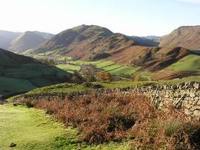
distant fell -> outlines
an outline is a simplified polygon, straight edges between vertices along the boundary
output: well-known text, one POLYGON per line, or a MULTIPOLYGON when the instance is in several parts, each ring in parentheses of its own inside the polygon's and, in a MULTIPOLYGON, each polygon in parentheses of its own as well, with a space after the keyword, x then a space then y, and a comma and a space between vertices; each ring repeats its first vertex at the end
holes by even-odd
POLYGON ((193 50, 200 50, 200 26, 182 26, 170 33, 170 34, 165 36, 161 38, 160 45, 160 47, 182 47, 193 50))
POLYGON ((30 49, 34 49, 38 47, 44 42, 49 39, 54 35, 47 33, 46 33, 35 31, 28 31, 22 34, 12 41, 8 49, 14 52, 21 53, 19 52, 23 52, 30 49))
POLYGON ((11 42, 21 34, 20 32, 13 32, 0 30, 0 48, 7 49, 10 47, 11 42))

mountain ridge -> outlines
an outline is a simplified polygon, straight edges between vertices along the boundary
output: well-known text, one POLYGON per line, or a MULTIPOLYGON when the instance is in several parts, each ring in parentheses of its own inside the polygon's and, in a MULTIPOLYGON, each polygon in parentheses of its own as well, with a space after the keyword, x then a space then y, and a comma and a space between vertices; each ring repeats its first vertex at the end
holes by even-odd
POLYGON ((44 42, 52 37, 54 35, 48 34, 50 33, 46 33, 35 31, 26 31, 11 42, 11 47, 10 45, 9 50, 14 51, 12 52, 16 52, 18 53, 23 52, 30 49, 34 49, 38 47, 44 42))
POLYGON ((193 50, 200 50, 200 25, 196 25, 198 26, 182 26, 176 29, 169 34, 162 37, 161 36, 160 45, 158 46, 163 47, 170 47, 179 46, 193 50))
POLYGON ((134 40, 134 39, 120 33, 114 33, 108 29, 107 28, 95 25, 82 25, 69 29, 65 30, 59 33, 52 38, 41 46, 40 48, 34 51, 36 53, 47 52, 51 51, 56 50, 56 54, 66 55, 80 59, 91 59, 91 60, 95 59, 100 59, 108 57, 117 51, 128 48, 129 47, 135 45, 145 45, 152 46, 153 44, 147 44, 146 40, 150 43, 150 41, 155 44, 155 42, 151 40, 137 37, 137 39, 143 40, 143 43, 138 40, 134 40))

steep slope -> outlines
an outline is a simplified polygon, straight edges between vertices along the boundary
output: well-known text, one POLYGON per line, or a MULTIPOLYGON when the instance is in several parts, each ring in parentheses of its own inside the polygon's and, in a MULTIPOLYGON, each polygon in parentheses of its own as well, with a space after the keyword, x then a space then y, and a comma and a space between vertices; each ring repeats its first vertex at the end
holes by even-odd
POLYGON ((189 76, 200 76, 200 55, 196 54, 189 54, 166 68, 165 69, 160 71, 154 75, 155 77, 155 79, 168 79, 179 78, 189 76))
POLYGON ((4 31, 0 30, 0 48, 7 49, 9 48, 11 42, 21 34, 22 33, 16 32, 4 31))
POLYGON ((43 64, 31 58, 23 56, 18 55, 11 52, 0 49, 0 95, 10 95, 30 90, 34 88, 43 86, 62 82, 66 81, 70 81, 71 77, 71 75, 58 69, 54 67, 43 64))
POLYGON ((178 47, 178 46, 193 50, 200 50, 200 26, 182 26, 184 27, 180 27, 172 32, 172 33, 161 38, 160 45, 160 47, 178 47))
POLYGON ((82 25, 62 32, 58 34, 51 39, 40 47, 39 49, 34 52, 36 53, 47 52, 51 51, 55 51, 55 53, 62 55, 66 55, 82 59, 96 59, 105 58, 111 55, 112 53, 124 48, 129 47, 135 44, 135 42, 122 34, 114 33, 107 29, 99 26, 91 25, 90 26, 86 25, 82 25))
POLYGON ((140 46, 133 46, 121 51, 119 51, 117 52, 112 55, 112 58, 114 61, 126 64, 131 64, 135 66, 140 66, 145 69, 152 71, 156 71, 164 68, 172 64, 191 53, 190 51, 184 48, 179 47, 171 48, 161 48, 157 47, 155 48, 140 46))
POLYGON ((9 49, 10 50, 14 52, 18 52, 16 53, 27 51, 25 50, 37 48, 44 42, 49 39, 53 36, 52 34, 39 32, 35 31, 28 31, 24 33, 19 36, 11 42, 9 49))
POLYGON ((168 68, 175 71, 196 71, 200 72, 200 55, 195 54, 191 54, 181 59, 177 62, 173 64, 168 68))

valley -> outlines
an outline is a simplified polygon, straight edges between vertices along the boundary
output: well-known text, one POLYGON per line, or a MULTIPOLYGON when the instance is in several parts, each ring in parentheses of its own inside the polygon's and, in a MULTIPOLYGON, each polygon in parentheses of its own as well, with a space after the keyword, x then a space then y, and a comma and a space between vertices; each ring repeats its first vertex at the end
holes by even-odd
MULTIPOLYGON (((198 139, 200 127, 198 120, 200 116, 199 106, 200 70, 199 64, 200 60, 200 56, 198 52, 198 47, 191 47, 180 44, 170 45, 167 43, 176 43, 170 36, 174 37, 173 32, 166 37, 147 36, 147 37, 128 36, 120 33, 115 33, 106 28, 95 25, 82 25, 65 30, 55 35, 41 32, 35 32, 13 33, 9 40, 18 36, 6 50, 0 48, 0 101, 3 105, 0 105, 0 149, 33 150, 63 150, 80 149, 109 150, 120 149, 118 150, 145 149, 198 149, 200 146, 198 139)), ((185 32, 187 33, 188 37, 193 38, 193 33, 190 37, 190 26, 174 30, 180 30, 180 34, 186 37, 185 32)), ((198 30, 198 27, 193 27, 192 32, 198 30)), ((182 41, 182 38, 174 38, 182 41)))

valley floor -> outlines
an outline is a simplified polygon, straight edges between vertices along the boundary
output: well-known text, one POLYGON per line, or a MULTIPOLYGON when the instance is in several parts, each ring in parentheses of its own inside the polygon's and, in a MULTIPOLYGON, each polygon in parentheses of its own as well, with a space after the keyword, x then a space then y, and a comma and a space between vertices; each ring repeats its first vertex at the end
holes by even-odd
POLYGON ((0 150, 11 150, 9 149, 16 150, 69 150, 86 149, 90 150, 90 149, 94 150, 99 149, 103 150, 120 149, 128 149, 126 142, 121 144, 113 143, 103 145, 95 146, 90 146, 83 144, 78 144, 77 139, 77 130, 69 128, 64 128, 63 125, 58 123, 53 120, 42 111, 34 109, 30 109, 25 107, 19 106, 4 105, 0 105, 0 150), (12 148, 10 147, 11 143, 16 144, 16 146, 12 148))

